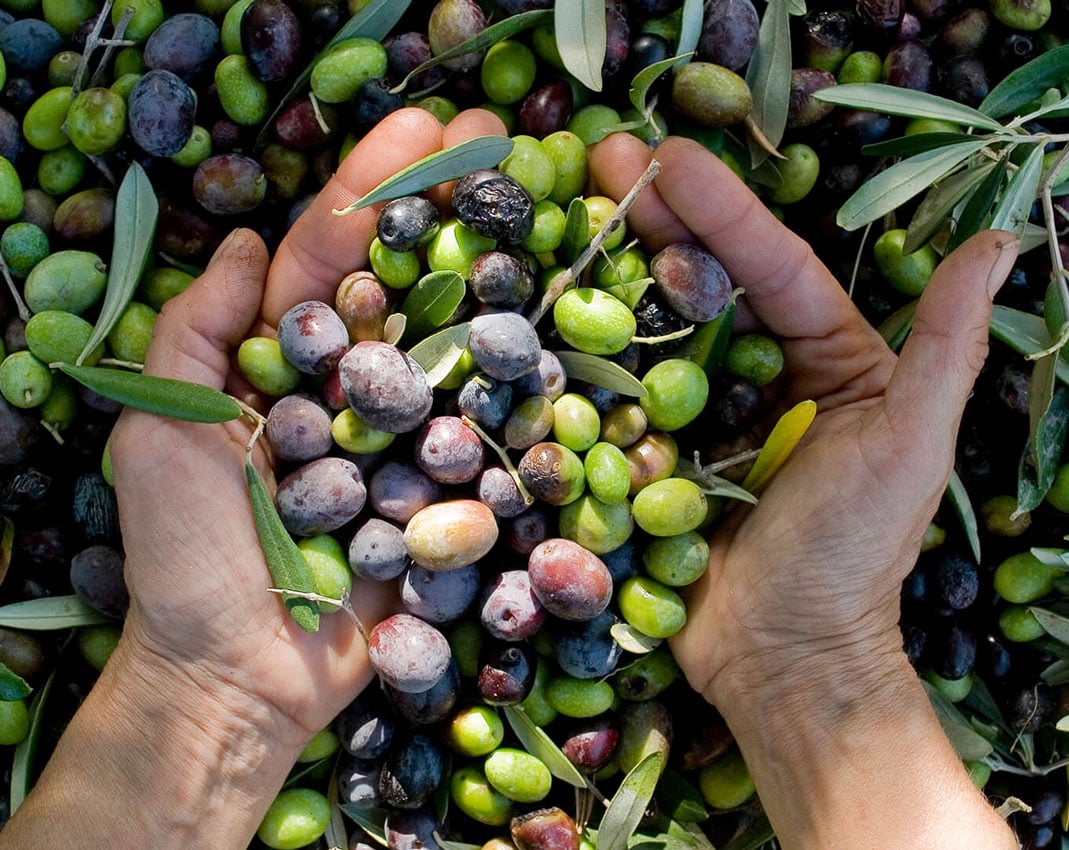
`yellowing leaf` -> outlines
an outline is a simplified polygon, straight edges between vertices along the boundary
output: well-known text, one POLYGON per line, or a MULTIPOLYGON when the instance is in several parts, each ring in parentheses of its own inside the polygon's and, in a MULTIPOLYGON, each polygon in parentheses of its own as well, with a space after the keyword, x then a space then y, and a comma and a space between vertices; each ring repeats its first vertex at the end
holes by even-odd
POLYGON ((783 464, 811 425, 816 415, 816 403, 808 399, 798 404, 782 416, 773 429, 752 468, 742 485, 744 489, 752 491, 764 485, 783 464))

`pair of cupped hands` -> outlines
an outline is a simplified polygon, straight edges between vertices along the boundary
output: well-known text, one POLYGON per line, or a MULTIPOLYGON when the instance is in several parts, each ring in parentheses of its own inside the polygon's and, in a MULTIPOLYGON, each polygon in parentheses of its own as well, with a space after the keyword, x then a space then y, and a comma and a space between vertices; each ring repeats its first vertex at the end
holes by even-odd
MULTIPOLYGON (((823 662, 899 665, 901 640, 897 627, 899 590, 949 478, 960 415, 985 356, 991 299, 1016 259, 1016 240, 994 230, 972 238, 941 264, 921 299, 910 338, 897 358, 803 241, 784 227, 724 164, 693 141, 670 137, 655 150, 663 169, 628 214, 628 227, 652 252, 677 240, 700 243, 721 260, 735 286, 746 288, 736 327, 768 330, 784 347, 788 402, 814 399, 819 412, 808 433, 750 510, 734 510, 711 537, 711 568, 688 593, 689 623, 670 645, 691 685, 714 704, 739 698, 775 679, 788 691, 823 662)), ((247 706, 270 716, 278 737, 296 747, 331 720, 372 678, 362 636, 344 613, 324 617, 319 634, 304 634, 267 588, 271 583, 251 515, 242 467, 249 423, 189 424, 126 410, 113 434, 112 451, 131 603, 117 657, 146 677, 182 677, 232 712, 247 706)), ((444 128, 424 110, 405 109, 391 115, 362 140, 284 239, 272 261, 259 237, 247 229, 233 232, 189 290, 163 307, 145 365, 146 373, 202 383, 249 399, 249 389, 235 367, 235 349, 245 337, 271 331, 287 308, 308 298, 332 302, 341 277, 366 265, 377 213, 372 207, 342 218, 332 215, 414 160, 474 136, 505 133, 499 119, 482 110, 465 111, 444 128)), ((655 152, 631 135, 615 135, 590 150, 592 191, 620 200, 642 174, 655 152)), ((368 628, 386 613, 389 593, 363 584, 351 594, 355 609, 368 628)))

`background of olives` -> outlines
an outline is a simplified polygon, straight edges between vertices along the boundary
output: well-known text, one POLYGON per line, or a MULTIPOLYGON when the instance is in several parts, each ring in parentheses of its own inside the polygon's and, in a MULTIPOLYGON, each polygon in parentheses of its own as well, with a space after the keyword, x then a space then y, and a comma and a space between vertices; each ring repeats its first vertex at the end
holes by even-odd
MULTIPOLYGON (((504 118, 512 133, 542 138, 567 127, 588 143, 634 115, 626 90, 637 70, 673 55, 682 11, 677 0, 611 0, 606 5, 607 46, 603 93, 591 93, 561 71, 551 32, 542 26, 422 73, 400 96, 388 91, 415 66, 496 20, 551 4, 537 0, 414 2, 387 39, 349 44, 319 64, 309 83, 317 101, 296 96, 265 126, 298 74, 362 3, 324 0, 132 0, 112 7, 98 33, 122 36, 133 44, 95 46, 73 102, 82 56, 98 24, 99 0, 4 0, 0 17, 0 222, 0 255, 33 311, 56 308, 28 331, 10 299, 5 300, 3 350, 0 393, 25 400, 26 390, 40 390, 44 405, 25 410, 0 401, 0 505, 7 534, 0 538, 1 602, 79 593, 111 618, 125 610, 115 504, 100 463, 115 405, 51 375, 51 390, 28 355, 80 337, 95 315, 112 239, 115 187, 131 161, 144 166, 161 202, 152 261, 125 320, 107 341, 105 356, 136 361, 142 356, 156 310, 189 282, 233 225, 254 226, 273 247, 356 139, 392 109, 415 101, 445 121, 459 108, 485 104, 504 118), (41 262, 81 270, 84 283, 68 294, 35 287, 29 278, 41 262), (42 423, 63 437, 60 450, 42 423)), ((1061 2, 969 3, 964 0, 857 0, 856 4, 821 2, 791 21, 793 70, 781 184, 764 168, 751 170, 740 118, 748 95, 733 76, 700 68, 661 86, 653 125, 694 136, 726 158, 813 246, 846 286, 862 253, 852 293, 865 314, 877 324, 921 290, 937 257, 926 251, 902 260, 900 246, 908 209, 860 248, 860 234, 846 234, 834 224, 835 209, 880 163, 860 153, 862 145, 919 129, 902 119, 821 105, 807 94, 833 82, 885 81, 974 104, 1009 71, 1065 40, 1067 8, 1061 2)), ((1069 651, 1039 626, 1028 605, 1064 613, 1065 574, 1028 555, 1029 547, 1060 547, 1068 530, 1069 474, 1061 474, 1048 501, 1028 516, 1011 520, 1020 450, 1027 436, 1027 363, 996 342, 962 424, 956 467, 979 517, 983 559, 976 564, 954 510, 947 504, 930 530, 930 546, 903 587, 903 631, 907 651, 924 677, 967 718, 995 731, 999 759, 1018 773, 975 763, 974 774, 995 801, 1015 794, 1035 808, 1013 821, 1027 847, 1060 846, 1067 785, 1063 770, 1029 774, 1020 734, 1043 766, 1063 757, 1067 744, 1053 724, 1069 711, 1064 672, 1046 672, 1069 651)), ((54 670, 40 750, 42 758, 93 681, 118 633, 114 621, 73 631, 0 630, 0 659, 39 690, 54 670)), ((716 763, 700 786, 707 803, 727 810, 706 826, 718 847, 756 818, 725 729, 713 721, 694 729, 695 698, 678 686, 669 693, 681 761, 689 770, 716 763)), ((766 7, 740 0, 709 2, 697 57, 744 75, 766 7)), ((761 358, 748 377, 717 389, 720 419, 732 427, 709 456, 732 455, 755 444, 749 426, 761 392, 761 358)), ((997 301, 1041 316, 1050 262, 1041 251, 1023 257, 997 301)), ((15 744, 25 732, 25 707, 17 702, 0 703, 0 742, 15 744)), ((653 308, 639 314, 643 336, 672 332, 671 317, 653 308)), ((325 788, 329 739, 302 783, 325 788)))

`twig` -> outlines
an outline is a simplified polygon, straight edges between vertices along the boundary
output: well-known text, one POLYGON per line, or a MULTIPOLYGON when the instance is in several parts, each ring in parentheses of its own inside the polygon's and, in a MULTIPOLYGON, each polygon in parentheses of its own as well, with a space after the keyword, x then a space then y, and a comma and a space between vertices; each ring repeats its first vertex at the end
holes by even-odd
POLYGON ((10 273, 10 271, 5 261, 0 256, 0 273, 4 277, 20 318, 24 322, 28 322, 33 315, 25 303, 10 273))
POLYGON ((504 449, 491 438, 476 422, 466 416, 461 416, 462 421, 478 435, 480 439, 488 445, 497 454, 506 470, 516 485, 524 501, 525 505, 529 506, 534 503, 534 498, 527 489, 519 475, 518 471, 504 449))
POLYGON ((643 174, 620 202, 616 209, 576 260, 566 271, 557 276, 545 293, 538 306, 528 317, 531 324, 536 325, 561 294, 576 281, 607 239, 623 222, 627 213, 643 190, 660 172, 661 164, 654 158, 643 174))
POLYGON ((1005 819, 1017 812, 1021 812, 1028 813, 1032 811, 1032 807, 1019 798, 1010 795, 996 810, 996 814, 1005 819))
POLYGON ((126 6, 122 16, 114 29, 111 39, 98 39, 98 44, 106 46, 103 55, 90 81, 91 86, 98 84, 116 46, 128 44, 123 38, 127 28, 133 17, 135 10, 133 6, 126 6))
POLYGON ((329 134, 332 128, 327 123, 322 113, 318 100, 313 93, 309 93, 309 99, 312 106, 315 119, 318 125, 324 134, 329 134))
POLYGON ((852 301, 855 286, 865 246, 873 223, 869 222, 864 229, 859 247, 855 259, 850 279, 848 290, 848 296, 852 301))
POLYGON ((142 363, 131 361, 122 360, 114 358, 101 358, 97 363, 98 366, 111 366, 138 372, 142 372, 144 367, 142 363))
POLYGON ((631 338, 631 342, 643 344, 655 344, 672 341, 683 338, 693 333, 695 329, 695 325, 691 325, 674 332, 654 337, 640 337, 636 336, 631 338))
POLYGON ((113 0, 105 0, 93 29, 86 40, 80 61, 72 82, 71 98, 72 102, 81 90, 88 67, 92 52, 99 43, 102 30, 105 23, 109 18, 113 0))

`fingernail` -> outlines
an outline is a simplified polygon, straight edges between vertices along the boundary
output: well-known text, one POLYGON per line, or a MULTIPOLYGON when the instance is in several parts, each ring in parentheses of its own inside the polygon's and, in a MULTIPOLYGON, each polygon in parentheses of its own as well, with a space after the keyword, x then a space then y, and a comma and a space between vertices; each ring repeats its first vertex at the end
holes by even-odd
POLYGON ((1001 243, 999 253, 989 272, 987 283, 988 296, 993 298, 1005 281, 1016 261, 1018 254, 1019 240, 1011 239, 1001 243))
POLYGON ((210 268, 220 259, 226 254, 238 236, 238 230, 232 230, 216 249, 209 261, 206 268, 210 268))

